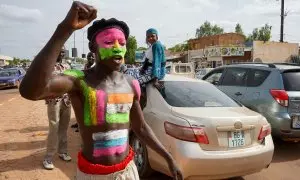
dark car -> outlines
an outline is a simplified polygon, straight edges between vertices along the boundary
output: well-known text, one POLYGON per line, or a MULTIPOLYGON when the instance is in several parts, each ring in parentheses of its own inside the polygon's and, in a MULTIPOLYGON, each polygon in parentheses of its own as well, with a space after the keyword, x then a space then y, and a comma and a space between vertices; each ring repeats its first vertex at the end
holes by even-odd
POLYGON ((18 88, 22 80, 25 75, 26 71, 22 68, 6 68, 8 69, 4 69, 0 70, 0 88, 11 87, 16 87, 18 88))

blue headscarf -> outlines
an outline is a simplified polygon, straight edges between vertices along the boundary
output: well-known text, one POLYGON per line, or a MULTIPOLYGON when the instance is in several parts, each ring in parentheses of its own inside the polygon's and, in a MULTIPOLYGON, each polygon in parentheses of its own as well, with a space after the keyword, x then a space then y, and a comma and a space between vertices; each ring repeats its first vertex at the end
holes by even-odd
POLYGON ((150 34, 154 34, 158 35, 158 31, 156 29, 152 28, 151 28, 146 31, 146 35, 150 34))

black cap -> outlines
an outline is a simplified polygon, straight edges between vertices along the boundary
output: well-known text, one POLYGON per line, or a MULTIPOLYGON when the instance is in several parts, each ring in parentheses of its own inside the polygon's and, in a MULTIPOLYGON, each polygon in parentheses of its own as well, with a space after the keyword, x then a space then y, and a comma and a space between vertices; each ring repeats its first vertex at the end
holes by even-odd
POLYGON ((89 27, 87 31, 87 37, 89 41, 92 41, 97 33, 98 33, 109 28, 117 28, 124 32, 124 33, 126 40, 128 39, 129 35, 129 28, 125 22, 121 21, 118 20, 114 18, 108 19, 107 20, 103 18, 104 19, 94 21, 92 26, 89 27))

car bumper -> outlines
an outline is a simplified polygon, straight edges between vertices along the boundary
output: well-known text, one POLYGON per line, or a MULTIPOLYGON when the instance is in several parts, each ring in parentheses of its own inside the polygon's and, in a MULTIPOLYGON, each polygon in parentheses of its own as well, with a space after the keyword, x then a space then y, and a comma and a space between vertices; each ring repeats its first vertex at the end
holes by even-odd
POLYGON ((300 141, 300 129, 296 129, 292 128, 292 121, 290 115, 287 113, 271 113, 273 114, 269 114, 265 115, 265 116, 271 125, 272 127, 272 134, 273 136, 281 138, 282 140, 291 141, 300 141))
POLYGON ((14 82, 10 82, 8 83, 0 83, 0 88, 14 87, 16 86, 16 83, 14 82))
POLYGON ((180 141, 177 141, 175 146, 173 150, 174 154, 173 154, 181 169, 183 173, 185 178, 189 180, 200 179, 220 179, 246 175, 260 171, 265 168, 268 167, 272 160, 274 151, 274 146, 273 141, 271 136, 267 136, 265 140, 265 145, 260 145, 253 147, 238 150, 224 151, 203 151, 198 144, 180 141))

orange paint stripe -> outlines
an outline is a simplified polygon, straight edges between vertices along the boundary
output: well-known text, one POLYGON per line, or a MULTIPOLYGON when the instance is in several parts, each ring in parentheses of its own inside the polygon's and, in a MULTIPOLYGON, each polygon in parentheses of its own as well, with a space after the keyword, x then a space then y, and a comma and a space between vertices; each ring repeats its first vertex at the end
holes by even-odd
POLYGON ((108 97, 108 103, 111 104, 116 104, 131 103, 133 102, 133 99, 134 95, 132 94, 119 94, 115 93, 117 94, 109 94, 108 97))

